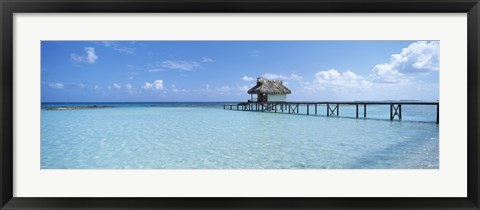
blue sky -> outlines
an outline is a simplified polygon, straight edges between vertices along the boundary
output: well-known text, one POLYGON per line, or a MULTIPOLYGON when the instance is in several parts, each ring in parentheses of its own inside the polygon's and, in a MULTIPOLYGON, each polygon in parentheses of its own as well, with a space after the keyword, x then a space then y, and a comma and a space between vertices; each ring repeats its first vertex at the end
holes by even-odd
POLYGON ((254 85, 257 77, 282 80, 292 91, 287 100, 291 101, 386 100, 418 100, 437 101, 439 96, 439 41, 433 41, 116 41, 42 41, 41 54, 41 88, 42 102, 152 102, 185 101, 245 101, 251 97, 245 92, 254 85))

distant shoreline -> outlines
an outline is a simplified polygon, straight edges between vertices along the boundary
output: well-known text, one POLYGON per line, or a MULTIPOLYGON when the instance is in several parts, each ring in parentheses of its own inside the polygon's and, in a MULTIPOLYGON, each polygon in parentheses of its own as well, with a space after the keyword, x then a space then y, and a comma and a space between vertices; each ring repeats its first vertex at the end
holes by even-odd
POLYGON ((48 110, 74 110, 91 109, 96 109, 109 108, 113 108, 117 106, 100 106, 94 105, 92 106, 80 106, 64 107, 49 107, 45 109, 48 110))

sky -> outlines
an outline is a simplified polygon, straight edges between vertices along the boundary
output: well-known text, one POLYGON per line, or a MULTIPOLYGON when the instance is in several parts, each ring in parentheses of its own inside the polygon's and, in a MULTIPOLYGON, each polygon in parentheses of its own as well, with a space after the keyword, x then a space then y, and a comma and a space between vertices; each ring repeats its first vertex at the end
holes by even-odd
POLYGON ((245 101, 251 98, 247 90, 255 85, 257 77, 281 80, 293 92, 287 97, 287 101, 421 100, 426 101, 437 101, 439 97, 439 65, 440 41, 435 41, 41 41, 41 92, 42 102, 132 102, 245 101))

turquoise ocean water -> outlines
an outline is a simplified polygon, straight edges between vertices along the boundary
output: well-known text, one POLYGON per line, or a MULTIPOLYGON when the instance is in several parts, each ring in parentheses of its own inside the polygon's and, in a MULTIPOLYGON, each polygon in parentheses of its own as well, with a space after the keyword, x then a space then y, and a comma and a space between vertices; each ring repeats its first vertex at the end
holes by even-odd
MULTIPOLYGON (((439 169, 439 128, 436 122, 436 106, 402 105, 402 121, 389 121, 389 106, 367 105, 367 119, 355 119, 355 106, 340 105, 340 117, 326 117, 326 106, 318 106, 318 116, 297 115, 262 112, 232 111, 223 109, 223 103, 42 103, 41 118, 41 169, 48 169, 439 169), (83 105, 100 105, 117 106, 113 108, 74 110, 47 110, 46 107, 81 106, 83 105)), ((306 107, 301 107, 300 111, 306 114, 306 107)), ((363 108, 359 114, 363 116, 363 108)), ((314 109, 310 106, 311 114, 314 109)))

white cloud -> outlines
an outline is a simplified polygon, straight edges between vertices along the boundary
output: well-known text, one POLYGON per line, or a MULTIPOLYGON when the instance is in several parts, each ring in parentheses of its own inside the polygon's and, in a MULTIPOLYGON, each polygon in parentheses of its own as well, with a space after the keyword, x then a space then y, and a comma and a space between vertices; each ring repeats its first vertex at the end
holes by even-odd
POLYGON ((393 65, 387 64, 377 64, 372 71, 373 72, 372 77, 375 82, 386 83, 396 83, 403 82, 409 80, 409 79, 408 75, 406 75, 395 69, 393 65))
POLYGON ((127 47, 120 44, 116 42, 108 41, 104 41, 102 42, 98 42, 105 47, 110 48, 118 52, 123 53, 130 54, 134 54, 135 52, 135 48, 127 47))
POLYGON ((181 92, 185 93, 190 92, 190 90, 184 89, 179 89, 175 86, 177 85, 172 84, 170 89, 171 91, 176 93, 181 92))
POLYGON ((85 47, 85 50, 87 54, 87 62, 90 63, 95 63, 95 62, 98 58, 98 57, 95 53, 95 49, 91 47, 87 47, 86 49, 85 47))
POLYGON ((262 77, 266 79, 273 80, 292 80, 299 81, 303 79, 304 78, 300 76, 295 74, 285 75, 269 73, 265 73, 262 77))
POLYGON ((163 80, 156 80, 152 83, 146 82, 145 83, 142 87, 143 89, 148 90, 163 90, 164 86, 163 88, 163 80))
POLYGON ((183 71, 192 71, 195 69, 200 67, 200 64, 194 61, 176 60, 165 60, 167 61, 162 61, 160 65, 162 67, 172 69, 183 71))
POLYGON ((98 57, 95 53, 95 49, 91 47, 86 47, 84 48, 85 54, 81 55, 78 55, 74 53, 72 53, 70 57, 72 61, 79 63, 87 63, 91 64, 95 63, 98 58, 98 57))
POLYGON ((244 81, 251 82, 249 81, 254 81, 255 79, 255 78, 247 76, 243 76, 241 79, 244 81))
POLYGON ((402 49, 401 53, 392 55, 389 63, 375 65, 372 71, 372 77, 376 82, 387 83, 395 83, 404 82, 418 75, 428 75, 430 72, 439 71, 439 41, 419 41, 411 44, 406 48, 402 49))
POLYGON ((60 83, 56 82, 58 83, 48 83, 48 86, 52 88, 59 89, 63 89, 64 88, 64 84, 60 83))
POLYGON ((130 80, 133 80, 134 78, 135 77, 131 76, 127 78, 130 80))
POLYGON ((94 88, 96 90, 100 90, 102 88, 98 85, 95 85, 94 88))
POLYGON ((324 71, 320 71, 315 74, 313 82, 305 87, 306 89, 321 90, 330 89, 338 91, 343 90, 347 88, 362 88, 369 87, 373 84, 362 77, 348 70, 344 72, 340 72, 334 69, 324 71))
POLYGON ((214 62, 214 60, 205 56, 203 57, 202 58, 200 62, 204 63, 209 62, 214 62))
POLYGON ((156 69, 148 69, 148 72, 152 72, 151 73, 164 71, 164 69, 154 68, 156 69))
POLYGON ((166 60, 147 65, 147 71, 152 72, 157 72, 164 71, 167 69, 171 69, 179 71, 193 71, 196 69, 201 67, 201 63, 214 62, 214 60, 208 57, 204 56, 205 57, 202 57, 200 61, 177 60, 166 60))
POLYGON ((80 63, 84 61, 84 57, 83 56, 72 53, 70 56, 70 57, 72 61, 80 63))
POLYGON ((127 92, 131 94, 136 94, 137 92, 131 84, 129 84, 131 83, 127 84, 124 86, 127 92))
POLYGON ((114 83, 112 85, 113 88, 118 90, 121 89, 122 86, 120 84, 114 83))

